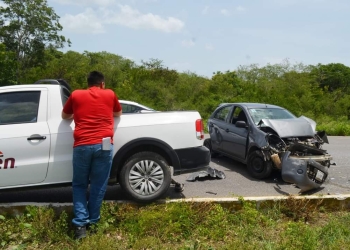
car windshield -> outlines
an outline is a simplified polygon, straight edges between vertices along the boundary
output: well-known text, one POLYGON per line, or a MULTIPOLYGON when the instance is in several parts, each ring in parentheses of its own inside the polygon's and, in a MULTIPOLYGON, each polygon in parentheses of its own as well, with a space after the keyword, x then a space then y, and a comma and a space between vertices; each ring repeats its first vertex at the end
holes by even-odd
POLYGON ((248 110, 255 124, 257 124, 263 119, 291 119, 296 118, 294 115, 287 110, 286 109, 274 108, 253 108, 248 110))

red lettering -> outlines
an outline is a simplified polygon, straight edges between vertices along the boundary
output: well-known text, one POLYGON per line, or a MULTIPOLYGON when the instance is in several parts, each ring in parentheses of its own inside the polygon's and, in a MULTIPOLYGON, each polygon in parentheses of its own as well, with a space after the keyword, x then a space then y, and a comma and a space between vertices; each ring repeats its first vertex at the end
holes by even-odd
POLYGON ((2 168, 1 165, 3 162, 3 161, 4 160, 0 159, 0 170, 2 168))
POLYGON ((14 168, 15 166, 15 159, 13 158, 8 158, 6 159, 5 160, 4 165, 4 169, 7 169, 8 167, 10 168, 14 168))

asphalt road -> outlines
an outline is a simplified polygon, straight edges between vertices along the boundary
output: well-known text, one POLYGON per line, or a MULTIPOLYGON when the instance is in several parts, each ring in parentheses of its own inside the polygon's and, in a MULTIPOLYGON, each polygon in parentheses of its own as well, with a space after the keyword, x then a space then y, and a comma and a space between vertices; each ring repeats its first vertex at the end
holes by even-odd
MULTIPOLYGON (((175 180, 185 184, 185 190, 181 193, 175 192, 172 186, 164 198, 174 199, 183 198, 218 198, 244 196, 242 197, 279 196, 292 194, 294 195, 298 194, 300 190, 292 184, 284 183, 278 171, 274 172, 271 177, 265 180, 257 180, 250 177, 244 165, 228 158, 224 156, 212 159, 210 166, 215 169, 224 172, 226 179, 215 179, 203 177, 193 182, 187 181, 190 174, 176 176, 175 180)), ((322 147, 327 150, 333 157, 333 161, 338 165, 330 167, 328 181, 319 189, 308 192, 307 194, 329 194, 333 195, 340 194, 350 194, 350 137, 339 137, 329 137, 330 144, 326 144, 322 147)), ((44 188, 27 190, 0 190, 0 203, 35 202, 51 203, 72 202, 72 192, 71 187, 44 188)), ((121 191, 119 185, 109 186, 104 200, 128 200, 121 191)))

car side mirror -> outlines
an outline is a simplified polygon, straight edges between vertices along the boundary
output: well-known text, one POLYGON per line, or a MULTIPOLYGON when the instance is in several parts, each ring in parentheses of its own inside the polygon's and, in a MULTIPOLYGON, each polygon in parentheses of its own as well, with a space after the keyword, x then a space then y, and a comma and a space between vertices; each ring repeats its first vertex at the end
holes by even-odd
POLYGON ((244 121, 238 121, 235 123, 236 127, 243 128, 247 128, 248 126, 246 122, 244 121))

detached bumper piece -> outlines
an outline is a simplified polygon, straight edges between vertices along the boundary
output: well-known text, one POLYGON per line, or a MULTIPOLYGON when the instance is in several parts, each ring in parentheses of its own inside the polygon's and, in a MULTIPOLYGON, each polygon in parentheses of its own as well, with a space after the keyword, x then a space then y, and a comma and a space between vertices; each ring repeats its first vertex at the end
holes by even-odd
POLYGON ((328 176, 328 167, 322 165, 315 161, 311 159, 301 159, 290 157, 289 158, 291 151, 286 151, 282 158, 282 179, 286 182, 293 183, 297 185, 301 189, 301 193, 309 191, 313 189, 318 189, 325 181, 328 176))
POLYGON ((200 178, 210 177, 216 179, 224 179, 226 178, 225 174, 221 171, 214 169, 210 167, 209 167, 205 170, 193 173, 187 178, 187 181, 195 181, 200 178))

